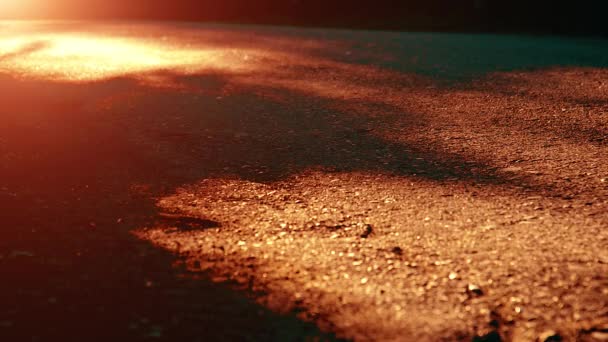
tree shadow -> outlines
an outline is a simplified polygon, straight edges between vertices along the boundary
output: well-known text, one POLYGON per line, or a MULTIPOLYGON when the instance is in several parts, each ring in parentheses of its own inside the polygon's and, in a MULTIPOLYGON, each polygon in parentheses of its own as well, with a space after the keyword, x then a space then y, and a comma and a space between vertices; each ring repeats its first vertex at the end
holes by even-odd
POLYGON ((532 71, 542 69, 560 67, 587 67, 604 68, 608 66, 606 55, 608 51, 608 43, 602 39, 583 39, 518 35, 471 34, 447 33, 388 33, 379 40, 374 32, 352 33, 344 32, 344 40, 350 42, 350 54, 334 54, 340 61, 365 65, 375 65, 400 72, 420 74, 448 84, 468 83, 491 73, 515 71, 532 71), (371 51, 364 52, 371 43, 371 51), (361 59, 357 57, 357 53, 362 54, 361 59), (390 56, 384 51, 391 51, 390 56))
MULTIPOLYGON (((404 135, 414 135, 427 129, 424 115, 407 110, 388 101, 365 99, 342 99, 331 94, 322 94, 288 86, 264 84, 265 78, 253 73, 235 77, 216 73, 190 75, 168 74, 163 72, 163 77, 171 79, 170 83, 187 85, 188 90, 163 95, 163 89, 148 90, 159 95, 151 97, 147 107, 155 108, 153 112, 132 114, 142 117, 147 116, 155 118, 139 127, 145 134, 168 147, 167 153, 179 152, 181 160, 173 160, 179 167, 200 164, 192 178, 219 177, 234 177, 255 182, 277 182, 311 169, 329 172, 366 172, 420 179, 428 181, 477 184, 502 189, 524 188, 542 195, 557 196, 551 184, 539 183, 528 177, 518 177, 500 172, 499 167, 489 160, 465 152, 459 153, 452 151, 431 135, 426 141, 413 140, 408 143, 387 138, 383 132, 397 128, 404 135), (185 104, 179 116, 166 115, 169 111, 166 105, 171 103, 185 104), (191 102, 192 98, 200 95, 223 94, 216 98, 211 97, 191 102), (210 91, 211 87, 221 89, 230 85, 230 92, 210 91), (204 111, 189 110, 201 107, 204 111), (167 100, 158 100, 167 95, 167 100), (244 78, 247 82, 239 84, 244 78)), ((366 90, 364 80, 360 84, 366 90)))
MULTIPOLYGON (((72 336, 142 340, 155 338, 196 340, 221 339, 303 340, 309 337, 336 338, 311 324, 301 322, 294 313, 278 314, 269 312, 229 284, 215 284, 204 275, 199 278, 185 275, 183 267, 174 267, 175 256, 132 237, 131 230, 153 225, 158 216, 155 200, 175 191, 179 187, 212 177, 236 178, 256 182, 276 182, 312 169, 328 172, 366 172, 434 182, 456 182, 481 185, 502 190, 524 187, 543 195, 558 195, 549 184, 503 175, 490 160, 464 153, 454 153, 438 142, 397 141, 386 138, 381 132, 392 127, 391 117, 399 117, 403 135, 425 129, 425 116, 405 109, 389 101, 345 98, 339 86, 356 85, 366 89, 379 87, 380 76, 369 73, 369 68, 356 75, 357 81, 333 84, 304 80, 304 88, 274 81, 288 81, 316 68, 305 66, 294 73, 271 75, 253 73, 236 75, 217 71, 186 75, 164 71, 161 76, 185 87, 176 89, 151 86, 129 77, 79 84, 66 82, 18 81, 7 77, 0 79, 0 90, 3 94, 0 130, 1 134, 0 203, 7 214, 0 237, 2 274, 9 280, 0 284, 1 320, 9 330, 8 337, 49 339, 72 336), (319 87, 321 92, 309 89, 306 85, 319 87)), ((382 68, 462 80, 495 70, 504 61, 506 69, 535 68, 560 63, 606 67, 605 59, 573 56, 575 43, 556 59, 535 58, 534 52, 516 59, 512 54, 536 47, 534 39, 509 38, 518 49, 489 52, 484 44, 494 44, 492 35, 474 43, 465 35, 387 34, 382 48, 402 47, 402 51, 378 64, 382 68), (435 66, 454 50, 459 51, 445 72, 435 66), (400 60, 420 56, 418 62, 401 65, 400 60), (439 48, 425 47, 438 39, 439 48)), ((345 63, 345 70, 370 63, 378 56, 365 57, 342 54, 340 59, 319 49, 317 57, 345 63)), ((348 33, 331 31, 330 36, 364 43, 373 33, 348 33)), ((181 226, 207 229, 217 226, 218 222, 185 220, 181 226)))
MULTIPOLYGON (((437 83, 450 85, 457 84, 461 85, 473 82, 487 75, 499 72, 522 71, 527 72, 549 68, 572 67, 607 68, 608 64, 608 41, 600 38, 585 38, 508 34, 482 34, 427 32, 400 32, 306 28, 273 26, 204 24, 176 25, 183 30, 194 30, 207 29, 213 32, 229 32, 229 36, 241 45, 261 45, 280 51, 292 51, 327 61, 367 67, 371 66, 406 74, 416 74, 431 78, 437 83)), ((213 46, 226 47, 226 37, 219 37, 210 39, 213 46)))
MULTIPOLYGON (((2 205, 9 213, 2 235, 3 250, 24 251, 29 257, 8 257, 3 266, 11 281, 3 282, 1 292, 7 305, 2 315, 15 326, 14 336, 60 337, 67 333, 84 336, 89 331, 97 331, 97 336, 129 336, 146 339, 158 335, 171 338, 226 338, 299 339, 314 335, 332 339, 309 324, 300 323, 293 314, 276 316, 232 290, 232 286, 184 276, 181 267, 173 268, 174 257, 130 236, 130 229, 153 225, 158 216, 154 201, 179 187, 211 177, 231 177, 258 182, 275 182, 314 168, 329 172, 371 172, 439 182, 463 182, 503 188, 523 186, 545 194, 551 186, 503 176, 489 162, 469 155, 452 153, 435 144, 406 144, 385 139, 375 133, 391 123, 384 118, 392 116, 411 116, 402 133, 424 128, 424 119, 390 104, 336 99, 259 83, 238 85, 231 74, 171 75, 177 84, 188 84, 187 89, 157 88, 126 78, 79 84, 2 79, 2 90, 7 96, 3 110, 3 140, 11 162, 2 164, 2 205), (99 324, 111 315, 111 326, 99 324), (39 328, 34 333, 29 330, 33 324, 39 328), (225 87, 237 85, 227 93, 225 87)), ((193 222, 204 229, 218 225, 213 221, 193 222)), ((184 224, 190 229, 193 223, 188 220, 184 224)), ((257 78, 255 74, 238 77, 257 78)))
MULTIPOLYGON (((0 248, 0 262, 3 278, 0 288, 2 336, 11 340, 84 338, 91 340, 124 339, 135 340, 303 340, 310 339, 335 340, 335 335, 322 332, 313 324, 300 321, 293 312, 273 313, 227 283, 215 284, 204 275, 187 276, 184 268, 175 264, 175 256, 151 246, 131 235, 131 228, 154 224, 158 217, 153 198, 183 182, 163 160, 149 155, 143 146, 135 144, 122 124, 130 116, 113 117, 115 113, 88 111, 85 107, 99 105, 110 89, 119 89, 111 95, 121 94, 119 83, 133 85, 132 81, 116 80, 86 86, 64 83, 25 81, 3 78, 0 82, 3 94, 2 129, 0 205, 3 213, 0 248)), ((216 223, 196 221, 197 225, 207 227, 216 223)))

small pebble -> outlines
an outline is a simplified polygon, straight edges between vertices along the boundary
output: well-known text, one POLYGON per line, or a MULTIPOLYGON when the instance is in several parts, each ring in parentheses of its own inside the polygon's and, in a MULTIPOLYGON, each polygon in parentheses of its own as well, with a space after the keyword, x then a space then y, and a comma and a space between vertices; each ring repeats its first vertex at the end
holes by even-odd
POLYGON ((403 253, 403 249, 398 246, 394 247, 393 247, 391 251, 396 254, 398 255, 402 255, 403 253))
POLYGON ((369 224, 366 224, 363 232, 360 237, 362 238, 366 238, 370 236, 371 235, 373 231, 373 227, 369 224))
POLYGON ((483 295, 483 290, 478 286, 474 284, 469 284, 467 287, 467 291, 468 293, 476 296, 480 296, 483 295))
POLYGON ((547 330, 545 331, 539 335, 538 340, 540 342, 555 342, 562 341, 562 338, 560 334, 553 330, 547 330))

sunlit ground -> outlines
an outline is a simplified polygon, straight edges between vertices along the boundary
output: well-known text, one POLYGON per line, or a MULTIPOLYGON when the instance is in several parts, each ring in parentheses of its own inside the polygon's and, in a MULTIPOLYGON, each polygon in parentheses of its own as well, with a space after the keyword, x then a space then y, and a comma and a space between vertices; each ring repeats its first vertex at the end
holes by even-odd
POLYGON ((206 47, 204 43, 193 46, 180 40, 179 35, 174 35, 169 43, 165 35, 146 38, 129 35, 110 29, 103 33, 77 32, 48 32, 47 26, 42 24, 33 24, 29 27, 23 22, 9 22, 2 27, 5 34, 0 33, 0 70, 21 77, 77 82, 94 81, 127 76, 144 78, 151 73, 163 71, 179 74, 191 74, 203 71, 211 71, 215 70, 230 71, 246 70, 250 66, 249 59, 259 57, 263 52, 244 49, 236 51, 226 48, 206 47))
POLYGON ((55 85, 90 85, 93 111, 102 119, 125 113, 115 124, 126 126, 143 153, 154 153, 189 181, 152 200, 171 219, 157 225, 133 226, 135 236, 187 258, 192 272, 209 271, 216 281, 237 280, 246 291, 260 291, 260 302, 276 310, 299 309, 303 317, 343 336, 371 340, 427 339, 482 336, 497 328, 503 336, 531 340, 547 330, 561 329, 564 336, 590 335, 606 306, 606 219, 608 166, 605 162, 607 89, 602 50, 588 41, 486 36, 331 32, 281 30, 206 28, 160 25, 19 24, 5 23, 0 34, 0 72, 25 81, 42 80, 55 85), (125 103, 123 94, 96 95, 94 85, 115 78, 135 79, 137 89, 125 103), (179 83, 204 85, 212 97, 164 88, 179 83))

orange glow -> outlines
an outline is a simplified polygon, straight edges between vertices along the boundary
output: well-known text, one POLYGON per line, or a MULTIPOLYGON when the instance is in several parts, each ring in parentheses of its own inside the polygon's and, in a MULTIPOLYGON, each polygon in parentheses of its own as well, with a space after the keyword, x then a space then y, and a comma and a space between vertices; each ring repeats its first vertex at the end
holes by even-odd
POLYGON ((16 21, 9 25, 18 34, 0 34, 0 71, 22 77, 78 82, 100 80, 124 76, 147 78, 152 71, 170 71, 174 73, 189 74, 206 70, 221 69, 225 71, 238 71, 252 64, 250 57, 261 54, 259 52, 242 49, 235 51, 214 47, 208 47, 200 45, 194 46, 180 42, 178 37, 169 43, 166 37, 150 38, 145 39, 109 33, 105 34, 100 33, 56 32, 51 33, 39 32, 27 32, 27 28, 16 21))
POLYGON ((45 14, 51 13, 53 9, 62 11, 65 10, 64 6, 58 6, 59 4, 54 1, 26 0, 0 0, 0 18, 26 18, 34 15, 41 17, 45 14))
POLYGON ((31 1, 24 0, 20 1, 2 0, 0 2, 0 14, 13 15, 17 13, 21 13, 27 9, 31 7, 31 1))

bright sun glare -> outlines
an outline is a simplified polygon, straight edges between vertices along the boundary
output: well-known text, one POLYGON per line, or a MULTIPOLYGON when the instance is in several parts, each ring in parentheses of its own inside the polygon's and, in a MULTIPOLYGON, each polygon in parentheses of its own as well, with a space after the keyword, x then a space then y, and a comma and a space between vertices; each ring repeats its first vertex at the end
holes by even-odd
POLYGON ((210 69, 234 70, 243 68, 246 60, 241 56, 252 54, 244 50, 237 53, 217 48, 193 47, 186 44, 169 43, 161 39, 155 40, 97 34, 69 33, 23 33, 7 36, 0 35, 0 72, 16 74, 22 77, 31 77, 67 81, 91 81, 123 76, 145 77, 146 73, 165 70, 178 73, 193 73, 210 69))

